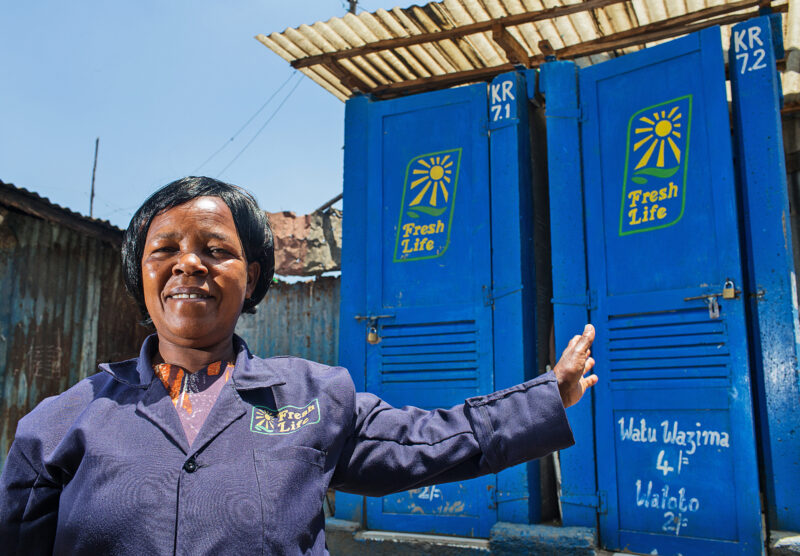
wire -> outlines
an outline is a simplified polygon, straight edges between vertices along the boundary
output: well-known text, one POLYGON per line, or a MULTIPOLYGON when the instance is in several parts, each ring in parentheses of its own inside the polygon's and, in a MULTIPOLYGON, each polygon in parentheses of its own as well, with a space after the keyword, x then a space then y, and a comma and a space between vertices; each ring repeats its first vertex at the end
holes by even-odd
POLYGON ((295 69, 290 75, 270 96, 254 114, 225 142, 200 165, 193 171, 193 174, 197 174, 199 170, 205 166, 232 142, 258 115, 289 82, 297 72, 295 69))
POLYGON ((301 75, 301 79, 297 81, 293 87, 256 133, 248 142, 225 167, 215 176, 218 178, 235 162, 254 141, 266 127, 282 107, 302 81, 302 73, 301 75))

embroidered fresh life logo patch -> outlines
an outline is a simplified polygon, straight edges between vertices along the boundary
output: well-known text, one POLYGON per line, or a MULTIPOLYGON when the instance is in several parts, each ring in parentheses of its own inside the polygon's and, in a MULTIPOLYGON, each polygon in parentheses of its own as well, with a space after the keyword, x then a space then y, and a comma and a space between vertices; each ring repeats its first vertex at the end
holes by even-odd
POLYGON ((250 430, 253 432, 270 435, 289 434, 294 432, 305 426, 318 423, 320 419, 319 400, 315 399, 307 405, 303 407, 288 405, 278 409, 255 406, 252 411, 250 430))

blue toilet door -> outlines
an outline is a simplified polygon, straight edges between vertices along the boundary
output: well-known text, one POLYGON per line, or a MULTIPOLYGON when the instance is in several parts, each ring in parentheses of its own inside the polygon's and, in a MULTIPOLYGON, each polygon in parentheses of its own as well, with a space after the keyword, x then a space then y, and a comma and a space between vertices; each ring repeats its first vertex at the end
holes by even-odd
POLYGON ((677 40, 587 68, 579 71, 584 201, 591 320, 598 329, 594 352, 601 381, 595 393, 596 461, 601 504, 599 519, 601 542, 605 548, 652 554, 761 554, 761 514, 748 359, 736 197, 722 47, 718 28, 710 28, 677 40))
MULTIPOLYGON (((368 104, 367 154, 363 163, 367 167, 365 288, 367 315, 378 317, 373 324, 381 342, 366 345, 366 389, 395 406, 412 405, 429 409, 462 404, 465 398, 493 390, 492 312, 485 299, 491 285, 490 210, 487 85, 477 85, 368 104)), ((492 494, 497 479, 492 475, 473 480, 421 488, 381 498, 367 498, 367 528, 400 531, 425 532, 487 537, 496 517, 492 494)))

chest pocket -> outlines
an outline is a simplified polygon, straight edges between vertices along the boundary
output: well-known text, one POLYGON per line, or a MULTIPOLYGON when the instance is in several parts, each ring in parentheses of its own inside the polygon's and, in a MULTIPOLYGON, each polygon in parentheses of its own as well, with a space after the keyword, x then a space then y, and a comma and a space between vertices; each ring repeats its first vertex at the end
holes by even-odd
POLYGON ((256 450, 255 457, 259 486, 264 504, 266 553, 271 554, 280 554, 288 546, 300 547, 300 552, 304 552, 312 547, 324 526, 323 501, 327 486, 324 473, 325 453, 316 449, 304 446, 286 446, 267 451, 256 450))

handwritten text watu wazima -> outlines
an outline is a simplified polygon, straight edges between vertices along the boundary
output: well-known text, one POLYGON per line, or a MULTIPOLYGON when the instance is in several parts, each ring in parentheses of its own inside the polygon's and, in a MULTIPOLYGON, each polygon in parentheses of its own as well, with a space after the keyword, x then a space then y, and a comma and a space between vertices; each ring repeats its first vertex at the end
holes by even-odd
POLYGON ((618 420, 620 431, 620 440, 647 443, 661 443, 682 446, 687 448, 686 453, 690 455, 694 453, 699 446, 712 446, 729 448, 729 432, 704 429, 700 422, 696 422, 694 429, 681 429, 677 421, 664 420, 656 427, 648 426, 646 419, 642 417, 637 424, 632 416, 626 421, 623 417, 618 420))

